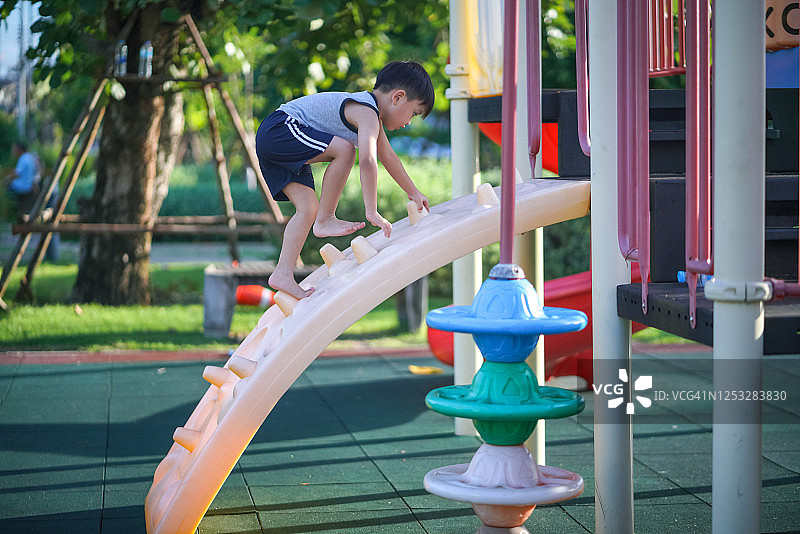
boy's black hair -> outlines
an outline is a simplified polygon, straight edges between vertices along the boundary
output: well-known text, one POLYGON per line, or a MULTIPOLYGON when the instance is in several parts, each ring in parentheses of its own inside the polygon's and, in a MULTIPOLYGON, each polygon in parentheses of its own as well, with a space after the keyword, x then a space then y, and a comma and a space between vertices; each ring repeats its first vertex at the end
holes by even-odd
POLYGON ((427 117, 434 105, 434 88, 430 77, 423 67, 419 63, 412 61, 394 61, 384 66, 378 74, 373 90, 380 90, 384 92, 389 92, 396 89, 401 89, 405 91, 408 99, 421 101, 425 108, 423 118, 427 117))

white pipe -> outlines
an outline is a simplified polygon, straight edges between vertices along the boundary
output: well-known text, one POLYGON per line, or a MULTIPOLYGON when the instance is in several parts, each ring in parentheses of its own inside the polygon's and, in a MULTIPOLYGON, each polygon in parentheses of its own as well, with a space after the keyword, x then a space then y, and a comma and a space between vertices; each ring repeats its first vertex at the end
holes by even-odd
MULTIPOLYGON (((450 100, 452 172, 452 193, 454 199, 472 193, 480 183, 478 160, 478 127, 468 122, 467 118, 469 93, 468 64, 469 53, 468 46, 468 2, 458 1, 450 4, 450 63, 445 71, 451 77, 451 86, 446 95, 450 100)), ((453 304, 458 305, 470 305, 482 282, 482 255, 480 250, 453 262, 453 304)), ((454 338, 454 383, 458 385, 471 383, 482 362, 482 358, 470 335, 455 333, 454 338)), ((456 417, 455 432, 459 435, 478 435, 471 420, 456 417)))
MULTIPOLYGON (((759 391, 762 387, 761 366, 764 322, 762 297, 769 293, 763 282, 764 261, 765 65, 764 0, 734 0, 715 3, 714 46, 714 209, 715 279, 705 288, 705 295, 714 300, 714 391, 759 391)), ((760 532, 761 470, 760 402, 751 402, 742 406, 719 400, 714 402, 712 473, 712 533, 760 532)))
MULTIPOLYGON (((616 2, 612 0, 596 0, 589 3, 588 25, 590 98, 590 137, 592 141, 591 174, 591 207, 592 298, 593 320, 593 358, 604 362, 594 364, 594 383, 617 383, 619 368, 630 369, 630 321, 617 317, 616 285, 630 283, 630 269, 619 251, 617 236, 617 102, 616 2)), ((632 434, 630 419, 623 410, 612 409, 595 402, 594 448, 595 480, 595 533, 633 533, 632 434)))

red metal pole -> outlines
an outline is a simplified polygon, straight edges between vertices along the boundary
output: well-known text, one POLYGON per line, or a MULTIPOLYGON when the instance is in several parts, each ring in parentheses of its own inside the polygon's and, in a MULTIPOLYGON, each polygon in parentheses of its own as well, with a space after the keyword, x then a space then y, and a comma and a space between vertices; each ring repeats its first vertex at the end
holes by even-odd
POLYGON ((515 174, 514 159, 515 153, 517 66, 517 47, 519 30, 518 13, 518 0, 505 0, 504 9, 504 39, 503 43, 504 55, 501 142, 501 220, 500 263, 510 264, 513 260, 513 231, 515 200, 515 174))
POLYGON ((678 65, 679 67, 685 64, 685 59, 684 24, 685 20, 684 9, 684 0, 678 0, 678 18, 677 22, 678 36, 678 65))
POLYGON ((652 69, 655 71, 659 70, 657 30, 658 26, 655 4, 657 4, 658 0, 651 0, 645 3, 648 8, 648 18, 647 22, 648 32, 648 38, 647 49, 649 53, 648 70, 652 69))
POLYGON ((649 206, 649 82, 647 59, 647 54, 644 48, 647 43, 647 36, 648 4, 635 2, 638 6, 637 18, 633 21, 637 37, 634 44, 636 62, 633 67, 633 76, 635 80, 635 102, 637 113, 634 133, 637 164, 634 178, 636 182, 636 214, 638 259, 642 281, 642 308, 643 314, 647 314, 647 298, 648 292, 650 233, 649 206))
POLYGON ((665 63, 667 70, 673 70, 675 61, 673 48, 674 44, 673 37, 673 31, 672 0, 665 1, 663 17, 664 29, 664 36, 665 42, 664 46, 665 54, 665 63))
POLYGON ((700 50, 698 0, 691 0, 687 3, 686 24, 686 233, 685 237, 686 271, 686 279, 689 289, 690 323, 693 328, 695 322, 697 273, 690 267, 690 263, 696 262, 699 256, 698 229, 700 215, 699 211, 700 137, 700 114, 699 110, 700 96, 700 50))
POLYGON ((621 252, 626 259, 631 250, 631 245, 629 207, 631 203, 629 193, 629 165, 630 159, 628 153, 628 91, 627 58, 629 51, 627 16, 628 5, 626 0, 619 0, 617 15, 617 35, 618 67, 617 80, 618 84, 617 99, 617 117, 618 139, 617 162, 618 166, 617 195, 619 204, 618 209, 618 240, 621 252))
POLYGON ((711 203, 710 104, 709 15, 708 0, 691 0, 687 3, 686 32, 686 69, 687 105, 686 126, 687 130, 686 153, 686 278, 689 290, 690 324, 693 329, 696 324, 696 283, 698 274, 710 274, 713 270, 713 258, 711 248, 711 203))
POLYGON ((529 153, 529 158, 532 171, 535 171, 536 155, 540 152, 542 124, 541 119, 541 100, 540 95, 541 79, 541 64, 540 27, 539 19, 540 15, 540 0, 527 0, 526 18, 527 66, 527 86, 529 153))
POLYGON ((708 265, 706 275, 713 271, 713 260, 711 238, 711 206, 712 202, 711 183, 712 178, 711 167, 711 125, 710 64, 710 32, 709 5, 708 0, 700 0, 699 18, 700 86, 699 116, 700 120, 699 173, 700 182, 699 187, 700 216, 699 250, 699 259, 708 265))

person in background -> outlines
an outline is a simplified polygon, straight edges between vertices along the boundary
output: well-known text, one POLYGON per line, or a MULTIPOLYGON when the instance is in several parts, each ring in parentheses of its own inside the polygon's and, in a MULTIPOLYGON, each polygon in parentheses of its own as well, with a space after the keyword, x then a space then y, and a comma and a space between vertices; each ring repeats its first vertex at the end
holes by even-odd
POLYGON ((17 220, 26 220, 32 208, 36 198, 40 176, 40 166, 38 156, 29 150, 25 143, 17 141, 12 144, 12 154, 16 160, 15 169, 4 178, 3 184, 14 197, 17 205, 17 220))
MULTIPOLYGON (((39 192, 44 166, 38 154, 29 150, 26 144, 20 141, 15 141, 12 146, 12 154, 16 160, 15 169, 4 178, 3 184, 15 198, 17 209, 17 220, 22 221, 28 220, 39 192)), ((45 255, 47 261, 54 262, 58 260, 60 244, 60 234, 56 232, 51 235, 51 239, 45 255)), ((59 193, 58 185, 57 183, 45 208, 52 213, 59 193)))

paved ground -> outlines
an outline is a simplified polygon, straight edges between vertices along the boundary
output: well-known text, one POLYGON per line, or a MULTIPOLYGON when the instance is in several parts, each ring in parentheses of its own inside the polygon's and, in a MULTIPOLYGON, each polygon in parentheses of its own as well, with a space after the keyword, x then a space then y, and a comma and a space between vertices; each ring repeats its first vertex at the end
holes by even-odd
MULTIPOLYGON (((429 390, 452 382, 451 369, 437 375, 414 375, 408 365, 439 365, 428 354, 378 354, 318 358, 280 401, 240 460, 200 525, 200 533, 474 533, 480 524, 467 504, 428 495, 421 483, 426 472, 440 466, 468 462, 480 443, 477 438, 453 436, 453 420, 425 409, 423 398, 429 390)), ((208 385, 200 378, 204 365, 221 365, 226 355, 211 352, 174 358, 169 354, 106 353, 87 357, 80 354, 2 354, 0 364, 0 533, 144 533, 143 502, 156 466, 170 446, 173 429, 183 424, 208 385)), ((711 519, 711 426, 674 413, 660 423, 634 425, 634 481, 636 532, 709 532, 711 519)), ((575 471, 585 478, 586 488, 582 496, 562 504, 537 507, 526 526, 533 532, 581 533, 594 530, 594 481, 592 395, 588 393, 585 415, 547 423, 547 464, 575 471)), ((800 438, 796 406, 789 406, 784 423, 763 425, 762 532, 800 532, 800 438)), ((656 372, 688 387, 711 387, 686 362, 709 357, 709 352, 690 346, 679 351, 638 347, 633 368, 656 372)), ((775 389, 796 384, 798 359, 766 360, 765 377, 775 389)), ((654 402, 656 411, 669 412, 669 403, 654 402)))

